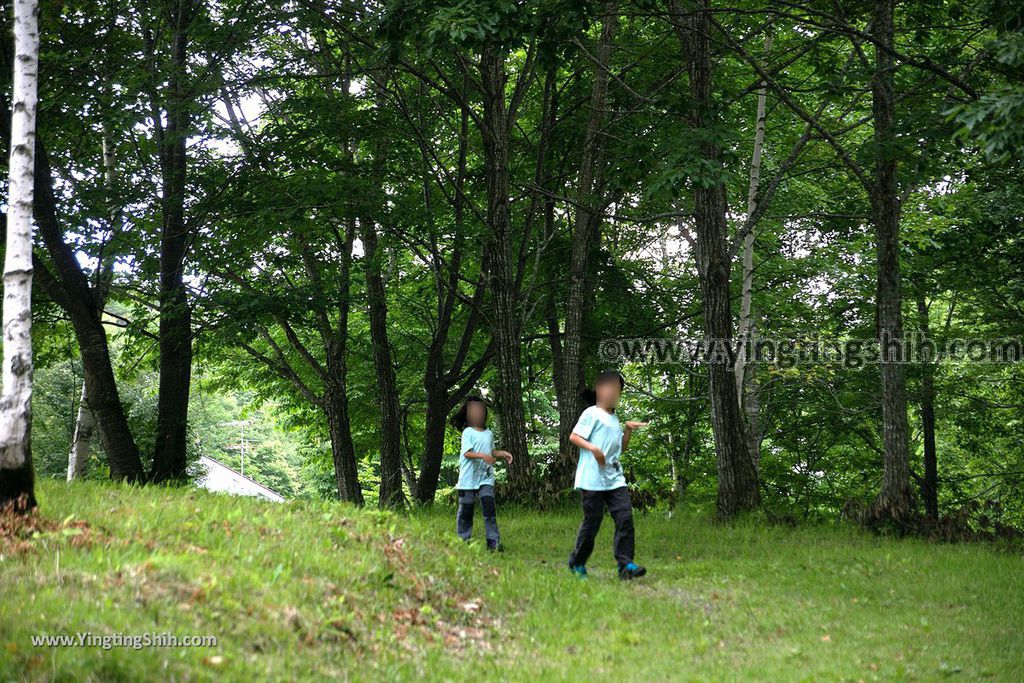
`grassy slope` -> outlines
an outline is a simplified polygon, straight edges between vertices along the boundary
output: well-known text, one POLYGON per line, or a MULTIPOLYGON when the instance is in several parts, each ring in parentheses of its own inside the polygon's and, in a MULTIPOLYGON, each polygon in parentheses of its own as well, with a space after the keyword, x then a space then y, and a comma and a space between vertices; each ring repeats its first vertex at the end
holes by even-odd
POLYGON ((44 482, 39 493, 45 516, 60 521, 69 516, 90 523, 84 544, 72 525, 40 535, 28 552, 5 549, 0 565, 0 679, 83 681, 320 679, 465 680, 467 676, 520 680, 914 680, 957 679, 1024 680, 1024 558, 979 545, 945 545, 880 539, 841 528, 718 527, 696 518, 638 515, 638 551, 652 576, 629 585, 616 581, 610 556, 610 527, 601 534, 588 582, 569 577, 563 562, 577 525, 576 514, 498 511, 508 552, 495 557, 452 540, 452 513, 446 509, 400 517, 327 504, 271 504, 192 491, 124 488, 83 482, 74 486, 44 482), (75 632, 217 634, 218 648, 164 649, 33 648, 29 635, 75 632))

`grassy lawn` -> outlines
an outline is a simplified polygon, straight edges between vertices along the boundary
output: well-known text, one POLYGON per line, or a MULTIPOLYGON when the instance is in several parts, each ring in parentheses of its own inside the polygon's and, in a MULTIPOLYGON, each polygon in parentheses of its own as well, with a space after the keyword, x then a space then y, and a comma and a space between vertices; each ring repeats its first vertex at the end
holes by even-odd
POLYGON ((286 680, 610 680, 758 680, 775 681, 1024 680, 1024 556, 977 544, 946 545, 883 539, 841 527, 717 526, 700 516, 637 514, 638 558, 651 575, 632 584, 617 581, 611 556, 611 523, 606 519, 586 582, 571 577, 564 564, 578 521, 576 510, 549 514, 498 508, 506 552, 497 556, 453 539, 453 511, 445 508, 399 516, 326 503, 278 505, 187 490, 139 489, 100 484, 43 482, 38 493, 47 523, 24 543, 7 536, 0 548, 0 679, 89 681, 286 680), (30 636, 80 633, 216 635, 216 648, 34 647, 30 636))

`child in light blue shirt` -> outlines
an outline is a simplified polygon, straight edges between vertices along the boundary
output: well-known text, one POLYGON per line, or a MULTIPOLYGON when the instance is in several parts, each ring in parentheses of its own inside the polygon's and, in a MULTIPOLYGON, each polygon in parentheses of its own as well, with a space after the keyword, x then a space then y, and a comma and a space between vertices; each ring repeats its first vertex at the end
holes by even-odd
POLYGON ((604 370, 597 376, 593 390, 584 393, 584 400, 588 405, 579 418, 569 441, 580 449, 574 487, 580 490, 584 518, 579 530, 575 547, 569 558, 569 568, 580 577, 586 577, 586 563, 591 555, 606 507, 615 524, 613 547, 621 579, 628 580, 644 576, 646 568, 634 564, 634 531, 631 502, 619 456, 627 449, 633 430, 647 424, 643 422, 629 421, 622 427, 615 413, 624 385, 624 379, 616 370, 604 370))
POLYGON ((487 549, 500 550, 500 538, 496 518, 496 507, 494 495, 494 465, 499 458, 510 464, 513 458, 507 451, 495 450, 493 432, 486 427, 487 417, 487 405, 481 398, 470 396, 452 420, 452 425, 462 433, 459 463, 460 471, 457 486, 459 501, 457 520, 457 535, 467 541, 471 539, 475 501, 479 499, 484 518, 487 549))

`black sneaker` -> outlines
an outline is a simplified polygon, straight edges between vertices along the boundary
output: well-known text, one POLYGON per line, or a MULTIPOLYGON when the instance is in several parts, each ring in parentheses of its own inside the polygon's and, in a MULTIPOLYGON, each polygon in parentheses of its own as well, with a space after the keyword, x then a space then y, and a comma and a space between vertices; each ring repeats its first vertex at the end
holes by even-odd
POLYGON ((622 580, 630 580, 644 576, 646 573, 646 567, 639 566, 632 562, 630 562, 619 569, 619 578, 622 580))
POLYGON ((505 551, 504 546, 499 543, 487 542, 487 550, 491 552, 498 552, 500 553, 505 551))

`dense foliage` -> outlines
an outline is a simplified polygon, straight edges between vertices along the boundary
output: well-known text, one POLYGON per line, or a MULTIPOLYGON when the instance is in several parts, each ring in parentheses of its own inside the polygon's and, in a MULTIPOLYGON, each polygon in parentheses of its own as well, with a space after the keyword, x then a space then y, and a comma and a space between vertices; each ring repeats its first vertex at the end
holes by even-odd
MULTIPOLYGON (((246 473, 289 496, 338 496, 359 502, 431 501, 451 490, 455 440, 444 420, 470 392, 492 398, 498 439, 518 452, 506 492, 546 504, 566 492, 565 427, 580 388, 604 365, 621 365, 628 381, 622 413, 653 423, 635 441, 626 466, 639 503, 713 505, 723 465, 710 399, 724 388, 701 364, 615 361, 602 354, 602 340, 618 338, 692 339, 706 334, 710 275, 696 261, 711 239, 725 253, 726 295, 738 325, 743 307, 743 235, 753 232, 750 319, 763 338, 874 339, 878 325, 879 207, 896 206, 902 326, 937 339, 1021 339, 1024 334, 1024 177, 1020 168, 1024 107, 1020 8, 988 0, 913 0, 896 4, 890 44, 878 29, 886 1, 766 3, 532 2, 528 0, 349 2, 44 0, 39 143, 49 166, 37 168, 37 196, 53 195, 53 211, 37 215, 35 457, 40 476, 64 477, 84 375, 105 388, 101 356, 82 342, 102 324, 127 429, 117 429, 116 405, 103 407, 89 476, 172 478, 202 453, 236 464, 239 420, 250 424, 246 473), (726 235, 708 234, 699 217, 721 189, 726 235), (758 141, 758 96, 766 101, 762 143, 758 141), (183 382, 188 424, 179 421, 183 382)), ((761 508, 783 517, 835 515, 875 499, 893 443, 884 438, 879 364, 751 364, 739 389, 744 430, 753 446, 761 508)), ((914 363, 905 368, 912 506, 935 517, 968 515, 976 526, 1024 525, 1024 367, 1019 363, 914 363), (928 452, 938 469, 929 484, 928 452)))

